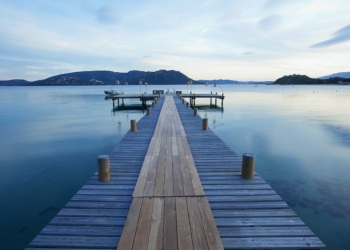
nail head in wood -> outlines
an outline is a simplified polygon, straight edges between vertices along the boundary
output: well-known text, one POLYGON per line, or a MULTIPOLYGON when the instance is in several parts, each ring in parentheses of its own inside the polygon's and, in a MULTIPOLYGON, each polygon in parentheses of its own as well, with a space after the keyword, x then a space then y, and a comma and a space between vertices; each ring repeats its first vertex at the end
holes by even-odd
POLYGON ((98 167, 98 180, 101 182, 105 182, 110 181, 110 171, 109 156, 107 155, 100 155, 97 157, 98 167))
POLYGON ((247 179, 245 180, 250 180, 254 178, 254 174, 255 156, 252 154, 248 153, 244 153, 242 157, 242 178, 247 179))

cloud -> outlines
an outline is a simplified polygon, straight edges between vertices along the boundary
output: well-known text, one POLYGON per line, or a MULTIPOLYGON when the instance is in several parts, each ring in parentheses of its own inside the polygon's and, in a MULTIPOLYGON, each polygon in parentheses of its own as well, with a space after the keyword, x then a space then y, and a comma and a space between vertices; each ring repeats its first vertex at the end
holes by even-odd
POLYGON ((96 9, 95 14, 97 21, 103 24, 112 24, 118 21, 118 17, 116 12, 113 7, 109 6, 102 6, 97 10, 96 9))
POLYGON ((283 20, 283 17, 279 15, 272 15, 267 17, 266 17, 262 19, 258 22, 258 26, 263 29, 273 29, 279 26, 283 20))
POLYGON ((264 8, 268 8, 281 7, 286 4, 290 3, 290 1, 288 0, 269 0, 269 2, 268 0, 264 6, 264 8))
POLYGON ((342 43, 347 41, 350 40, 350 25, 348 25, 338 30, 332 34, 333 36, 333 38, 317 43, 310 46, 312 48, 318 48, 327 47, 342 43))
POLYGON ((200 35, 203 35, 207 33, 208 31, 208 29, 203 29, 202 31, 201 29, 200 35))
POLYGON ((248 52, 250 51, 242 53, 242 55, 252 55, 256 53, 252 52, 248 52))

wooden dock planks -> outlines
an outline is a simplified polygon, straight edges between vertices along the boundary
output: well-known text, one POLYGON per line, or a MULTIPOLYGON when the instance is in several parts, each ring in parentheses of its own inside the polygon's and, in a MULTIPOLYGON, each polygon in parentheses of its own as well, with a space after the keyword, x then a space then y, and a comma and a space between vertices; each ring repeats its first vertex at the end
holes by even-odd
MULTIPOLYGON (((172 96, 166 96, 153 137, 139 176, 133 195, 133 199, 142 199, 143 203, 132 203, 130 211, 141 211, 135 235, 129 228, 134 228, 133 220, 127 220, 120 241, 123 245, 119 245, 118 249, 125 249, 124 245, 132 245, 132 249, 223 249, 219 234, 208 202, 199 179, 183 127, 172 96), (149 204, 145 207, 144 203, 149 204), (153 203, 153 211, 151 208, 153 203)), ((129 213, 128 217, 134 217, 134 213, 129 213)))
POLYGON ((219 138, 210 130, 202 130, 202 118, 193 115, 193 110, 186 107, 179 99, 175 98, 175 102, 185 131, 187 139, 199 177, 208 200, 225 249, 262 249, 287 248, 318 249, 326 247, 297 216, 289 207, 263 179, 255 173, 255 178, 249 181, 241 179, 241 159, 219 138))
POLYGON ((27 249, 46 249, 50 248, 69 249, 115 249, 118 245, 125 246, 126 242, 119 241, 123 229, 135 234, 136 229, 132 227, 126 228, 125 224, 131 225, 135 224, 135 216, 127 217, 128 213, 139 214, 138 206, 131 206, 132 202, 136 204, 142 204, 142 199, 132 199, 132 195, 143 164, 147 164, 147 162, 152 160, 152 157, 146 156, 150 146, 156 143, 151 141, 158 119, 164 99, 163 97, 152 110, 152 115, 143 117, 137 122, 138 130, 136 133, 129 131, 125 135, 113 150, 110 155, 111 177, 111 182, 98 182, 96 173, 87 182, 56 216, 52 220, 29 245, 27 249))
POLYGON ((29 245, 28 250, 53 248, 60 249, 145 249, 223 249, 258 249, 291 248, 314 249, 325 248, 323 244, 264 180, 256 174, 254 180, 246 181, 240 177, 241 159, 210 130, 205 131, 201 129, 201 118, 193 115, 193 110, 188 108, 177 99, 170 96, 159 100, 157 105, 152 111, 152 116, 145 116, 138 123, 138 133, 128 132, 110 155, 112 180, 106 183, 98 183, 96 174, 86 183, 58 214, 29 245))

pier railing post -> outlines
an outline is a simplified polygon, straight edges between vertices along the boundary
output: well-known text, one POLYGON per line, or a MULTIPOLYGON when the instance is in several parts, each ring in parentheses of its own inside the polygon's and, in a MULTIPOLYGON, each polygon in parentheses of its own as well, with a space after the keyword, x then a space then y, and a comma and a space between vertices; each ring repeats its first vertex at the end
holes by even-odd
POLYGON ((150 116, 151 114, 151 108, 147 108, 147 116, 150 116))
POLYGON ((202 129, 204 130, 208 130, 208 118, 203 118, 202 121, 202 129))
POLYGON ((110 181, 110 171, 109 156, 107 155, 100 155, 97 157, 98 167, 98 180, 101 182, 105 182, 110 181))
POLYGON ((242 178, 247 179, 245 180, 250 180, 254 178, 254 174, 255 156, 252 154, 248 153, 244 153, 242 157, 242 178))
POLYGON ((198 114, 198 108, 194 108, 194 116, 197 116, 198 114))
POLYGON ((136 120, 131 120, 130 122, 131 126, 131 130, 132 132, 136 132, 137 131, 137 127, 136 120))

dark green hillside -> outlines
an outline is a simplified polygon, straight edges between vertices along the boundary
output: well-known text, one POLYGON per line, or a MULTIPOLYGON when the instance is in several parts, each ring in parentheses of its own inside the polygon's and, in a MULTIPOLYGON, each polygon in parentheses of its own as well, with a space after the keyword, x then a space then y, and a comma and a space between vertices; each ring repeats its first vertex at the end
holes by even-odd
POLYGON ((350 82, 350 79, 348 79, 337 77, 327 79, 323 79, 311 78, 305 75, 292 74, 294 75, 284 76, 276 80, 273 84, 286 85, 301 85, 320 84, 337 84, 340 82, 338 81, 346 82, 350 82))

